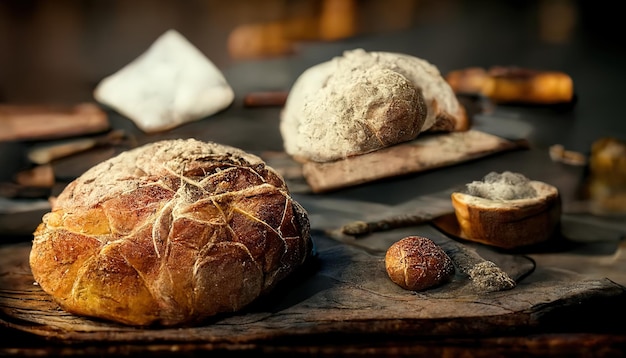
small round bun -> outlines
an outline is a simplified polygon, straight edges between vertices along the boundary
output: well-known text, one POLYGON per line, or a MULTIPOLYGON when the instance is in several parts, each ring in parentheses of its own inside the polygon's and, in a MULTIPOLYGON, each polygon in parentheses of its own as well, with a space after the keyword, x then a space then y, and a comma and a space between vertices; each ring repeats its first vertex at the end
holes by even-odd
POLYGON ((306 261, 312 247, 307 212, 292 199, 282 178, 259 158, 238 149, 214 143, 181 139, 156 142, 122 153, 93 167, 66 187, 36 230, 30 256, 30 266, 36 282, 67 312, 134 325, 191 325, 216 314, 237 311, 267 292, 306 261))
POLYGON ((431 240, 425 237, 417 236, 408 236, 392 244, 386 252, 385 261, 386 270, 390 279, 399 286, 407 290, 420 291, 440 285, 450 280, 456 271, 453 263, 449 256, 437 245, 431 240))
POLYGON ((477 181, 467 184, 465 192, 453 192, 451 197, 456 217, 464 239, 506 249, 512 249, 542 243, 554 236, 559 226, 561 211, 561 202, 558 188, 543 182, 531 180, 520 174, 506 171, 502 173, 493 172, 486 175, 482 181, 477 181))

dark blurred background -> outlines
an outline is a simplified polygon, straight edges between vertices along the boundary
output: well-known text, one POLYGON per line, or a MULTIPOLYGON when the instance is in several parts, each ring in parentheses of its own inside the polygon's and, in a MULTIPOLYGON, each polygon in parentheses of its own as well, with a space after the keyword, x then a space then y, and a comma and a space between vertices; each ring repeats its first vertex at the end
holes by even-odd
MULTIPOLYGON (((262 0, 0 0, 0 104, 75 104, 94 101, 93 90, 102 79, 114 73, 145 52, 156 39, 169 29, 175 29, 215 63, 235 92, 233 105, 207 119, 187 124, 163 133, 146 135, 115 111, 106 111, 114 129, 123 129, 128 147, 159 139, 192 137, 219 142, 257 153, 282 150, 282 139, 278 129, 280 107, 246 109, 241 98, 254 91, 287 91, 300 74, 310 67, 352 49, 401 52, 422 58, 437 66, 442 73, 470 67, 515 66, 533 69, 562 71, 572 76, 577 100, 565 109, 501 106, 483 116, 482 121, 506 132, 516 131, 521 126, 524 130, 513 135, 529 140, 535 150, 452 167, 420 175, 340 191, 338 196, 384 202, 402 202, 409 195, 444 190, 483 175, 491 170, 514 170, 533 178, 550 182, 569 178, 546 156, 549 145, 560 144, 570 150, 587 153, 598 138, 612 136, 626 140, 626 124, 622 110, 624 82, 626 78, 626 46, 622 32, 623 15, 618 1, 536 0, 262 0)), ((0 198, 0 240, 30 240, 32 232, 48 207, 26 207, 16 215, 24 201, 0 198)), ((99 151, 82 153, 54 162, 55 185, 52 194, 94 163, 114 154, 105 146, 99 151)), ((15 173, 32 167, 24 156, 28 147, 38 143, 25 141, 0 142, 0 185, 12 181, 15 173)), ((0 125, 0 134, 7 130, 0 125)))
MULTIPOLYGON (((583 65, 585 56, 614 56, 616 49, 623 52, 624 44, 620 30, 622 18, 616 2, 560 0, 510 1, 412 0, 190 0, 182 1, 160 0, 0 0, 0 102, 21 103, 70 103, 92 100, 92 90, 102 78, 116 71, 142 53, 157 37, 170 28, 177 29, 223 70, 243 61, 260 61, 297 55, 303 44, 336 43, 347 40, 346 47, 352 46, 350 39, 399 33, 398 38, 388 37, 378 50, 401 50, 419 55, 438 65, 443 72, 462 67, 500 65, 538 66, 570 72, 583 65), (418 36, 410 36, 413 29, 421 31, 418 36)), ((589 76, 596 69, 588 68, 589 76)))

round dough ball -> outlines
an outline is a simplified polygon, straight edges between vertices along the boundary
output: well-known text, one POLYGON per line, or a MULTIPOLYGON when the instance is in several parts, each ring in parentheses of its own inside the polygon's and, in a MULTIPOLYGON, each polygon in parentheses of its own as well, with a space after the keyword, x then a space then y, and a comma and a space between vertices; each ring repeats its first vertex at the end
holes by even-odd
POLYGON ((390 279, 395 283, 407 290, 420 291, 440 285, 450 280, 455 272, 454 264, 448 255, 437 245, 431 240, 425 237, 417 236, 408 236, 396 242, 390 246, 386 253, 385 260, 386 270, 390 279))
POLYGON ((267 292, 306 261, 311 251, 310 226, 306 211, 292 199, 283 179, 259 158, 238 149, 214 143, 180 139, 155 142, 123 153, 93 167, 66 187, 36 230, 30 257, 30 266, 35 279, 44 291, 50 294, 63 309, 74 314, 95 317, 133 325, 162 325, 169 326, 195 323, 219 313, 237 311, 267 292))

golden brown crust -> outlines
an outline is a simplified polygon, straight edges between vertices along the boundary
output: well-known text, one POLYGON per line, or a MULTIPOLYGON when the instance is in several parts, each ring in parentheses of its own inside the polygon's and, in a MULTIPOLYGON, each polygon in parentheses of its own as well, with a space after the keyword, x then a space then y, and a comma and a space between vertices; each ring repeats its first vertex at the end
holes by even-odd
POLYGON ((537 190, 538 196, 533 198, 506 200, 495 200, 483 198, 460 192, 454 192, 451 196, 452 202, 459 225, 465 239, 472 241, 506 249, 510 249, 527 246, 544 242, 553 237, 559 225, 561 210, 561 201, 557 188, 539 181, 531 181, 530 184, 537 190))
MULTIPOLYGON (((447 112, 440 111, 437 116, 435 122, 426 132, 449 132, 466 131, 470 129, 471 125, 470 120, 466 112, 465 107, 459 105, 457 113, 451 114, 447 112)), ((434 100, 432 101, 436 103, 432 105, 435 108, 437 108, 436 101, 434 100)))
POLYGON ((451 279, 454 274, 455 270, 454 264, 448 255, 438 246, 431 240, 425 237, 417 236, 408 236, 396 242, 389 247, 386 253, 385 260, 385 264, 386 270, 390 279, 404 289, 416 291, 420 291, 440 285, 451 279))
POLYGON ((133 325, 161 324, 166 325, 192 324, 219 313, 237 311, 268 291, 305 261, 310 251, 309 221, 305 210, 291 198, 282 178, 258 158, 230 147, 192 140, 173 140, 154 143, 124 153, 91 169, 67 187, 59 196, 52 211, 45 215, 35 234, 29 262, 35 279, 65 310, 77 314, 107 319, 133 325))
POLYGON ((570 103, 574 97, 574 87, 572 78, 565 73, 557 71, 545 71, 509 66, 494 66, 487 70, 476 67, 452 71, 446 75, 446 79, 456 94, 471 94, 484 96, 497 103, 544 104, 570 103))

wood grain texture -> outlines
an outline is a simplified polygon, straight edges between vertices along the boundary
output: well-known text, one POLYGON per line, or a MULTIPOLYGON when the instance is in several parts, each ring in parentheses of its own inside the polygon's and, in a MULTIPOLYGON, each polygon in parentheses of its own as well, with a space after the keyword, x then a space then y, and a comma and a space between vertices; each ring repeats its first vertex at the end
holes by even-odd
MULTIPOLYGON (((584 307, 587 301, 623 299, 624 288, 608 280, 587 279, 574 273, 529 265, 529 260, 521 256, 504 255, 493 252, 488 256, 520 281, 514 290, 491 293, 481 293, 471 289, 467 277, 457 274, 450 284, 420 293, 403 290, 387 278, 382 254, 373 254, 357 247, 342 244, 323 236, 314 236, 317 246, 317 256, 303 269, 270 294, 242 311, 214 318, 196 327, 140 329, 74 316, 63 311, 34 283, 27 260, 31 244, 8 245, 0 248, 0 325, 46 338, 58 342, 85 342, 161 344, 167 343, 202 344, 206 350, 208 345, 242 347, 246 345, 323 335, 348 335, 412 337, 440 337, 471 334, 476 335, 524 331, 550 321, 555 312, 573 307, 584 307)), ((393 236, 385 236, 377 242, 383 248, 393 236)))
POLYGON ((336 161, 321 163, 309 161, 302 164, 303 175, 312 191, 318 193, 330 191, 361 184, 386 178, 425 171, 457 164, 480 158, 500 152, 522 148, 520 144, 487 133, 475 130, 468 131, 440 134, 422 135, 413 141, 386 148, 373 152, 336 161))
POLYGON ((55 106, 33 105, 0 105, 0 141, 50 139, 65 138, 102 132, 110 129, 109 119, 104 111, 96 103, 83 103, 75 105, 55 106))

